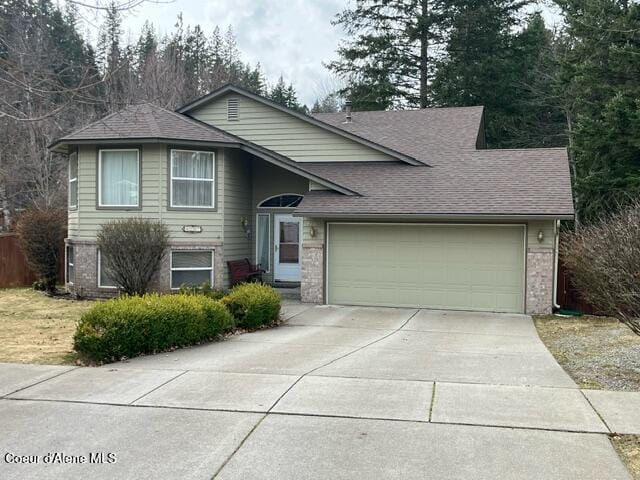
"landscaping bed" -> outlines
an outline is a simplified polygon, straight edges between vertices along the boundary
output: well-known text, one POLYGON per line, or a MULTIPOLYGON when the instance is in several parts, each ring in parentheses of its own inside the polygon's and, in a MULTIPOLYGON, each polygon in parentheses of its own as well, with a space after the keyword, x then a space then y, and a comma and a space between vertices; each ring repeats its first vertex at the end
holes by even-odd
POLYGON ((83 313, 95 303, 90 301, 79 301, 61 297, 51 297, 31 289, 23 288, 0 289, 0 362, 38 363, 45 364, 67 364, 74 363, 75 357, 73 350, 73 336, 77 322, 83 313))
MULTIPOLYGON (((640 391, 640 337, 623 323, 613 318, 589 316, 575 317, 539 316, 534 319, 540 337, 563 368, 581 388, 629 391, 640 391)), ((610 440, 636 480, 640 480, 640 435, 616 435, 610 440)))
POLYGON ((240 330, 250 330, 277 325, 282 302, 277 292, 270 286, 259 284, 239 284, 228 293, 207 289, 184 289, 178 294, 150 294, 120 297, 96 304, 81 316, 73 338, 74 348, 82 362, 88 364, 99 364, 128 359, 139 355, 152 354, 221 339, 240 330))

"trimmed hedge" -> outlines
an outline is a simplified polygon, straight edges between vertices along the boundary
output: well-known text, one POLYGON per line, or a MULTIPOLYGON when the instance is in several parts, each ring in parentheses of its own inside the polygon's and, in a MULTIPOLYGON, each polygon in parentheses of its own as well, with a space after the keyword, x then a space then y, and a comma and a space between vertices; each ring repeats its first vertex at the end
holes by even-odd
POLYGON ((194 344, 213 339, 225 331, 233 327, 233 320, 229 312, 222 303, 200 295, 177 294, 171 295, 148 294, 143 296, 127 296, 99 303, 82 315, 74 337, 74 349, 83 357, 95 362, 108 362, 136 356, 194 344))
POLYGON ((278 319, 281 306, 281 299, 278 293, 271 286, 255 283, 246 283, 235 286, 222 301, 227 307, 235 319, 237 326, 248 329, 254 329, 264 326, 274 324, 278 319))

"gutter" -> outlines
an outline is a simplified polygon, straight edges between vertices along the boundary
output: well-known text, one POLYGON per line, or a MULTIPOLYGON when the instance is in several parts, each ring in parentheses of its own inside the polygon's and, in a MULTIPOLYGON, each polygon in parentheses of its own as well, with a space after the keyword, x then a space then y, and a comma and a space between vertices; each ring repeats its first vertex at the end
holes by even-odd
POLYGON ((553 285, 553 303, 552 308, 554 311, 560 309, 561 307, 557 302, 558 276, 559 252, 560 221, 561 220, 556 220, 554 224, 554 262, 553 285))
POLYGON ((408 220, 471 220, 502 221, 545 220, 556 219, 571 220, 574 218, 573 214, 464 214, 452 213, 436 214, 420 213, 416 214, 398 213, 365 214, 361 213, 330 213, 319 211, 294 211, 292 215, 295 217, 309 217, 333 219, 359 219, 368 220, 373 219, 382 220, 397 220, 401 219, 408 220))

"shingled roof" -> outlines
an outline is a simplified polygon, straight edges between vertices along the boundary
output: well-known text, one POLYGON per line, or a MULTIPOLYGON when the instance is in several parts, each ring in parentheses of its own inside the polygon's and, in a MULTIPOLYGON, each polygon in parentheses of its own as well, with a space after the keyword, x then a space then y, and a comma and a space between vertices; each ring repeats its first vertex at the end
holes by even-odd
POLYGON ((533 216, 570 217, 574 214, 569 170, 566 149, 479 150, 462 153, 447 158, 441 157, 434 167, 409 166, 398 162, 334 163, 305 163, 305 169, 360 193, 362 195, 348 197, 329 191, 312 191, 307 194, 296 210, 296 214, 315 216, 387 215, 458 216, 490 215, 495 216, 533 216))
POLYGON ((218 129, 203 124, 188 117, 149 103, 128 106, 57 140, 50 148, 67 143, 85 143, 89 141, 140 140, 191 141, 230 144, 237 144, 239 139, 218 129))
POLYGON ((462 107, 458 108, 432 108, 416 110, 377 111, 352 112, 352 121, 345 123, 345 113, 314 114, 315 118, 374 142, 385 145, 430 165, 440 156, 475 150, 479 144, 484 143, 484 133, 482 129, 483 107, 462 107))
POLYGON ((128 107, 57 140, 50 148, 72 144, 129 141, 195 142, 238 147, 319 183, 332 190, 315 190, 308 193, 294 212, 299 215, 336 217, 345 216, 461 216, 530 216, 570 218, 574 213, 568 161, 566 149, 520 149, 484 150, 483 107, 447 108, 395 111, 353 112, 351 122, 345 122, 345 113, 314 115, 318 120, 350 134, 386 147, 418 161, 418 165, 410 165, 401 161, 377 162, 296 162, 277 153, 215 127, 152 104, 145 103, 128 107))

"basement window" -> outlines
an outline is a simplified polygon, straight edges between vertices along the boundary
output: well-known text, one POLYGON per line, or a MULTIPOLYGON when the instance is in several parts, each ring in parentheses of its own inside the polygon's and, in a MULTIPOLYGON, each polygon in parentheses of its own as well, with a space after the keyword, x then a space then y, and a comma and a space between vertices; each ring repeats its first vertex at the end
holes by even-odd
POLYGON ((227 101, 227 111, 228 121, 239 121, 239 98, 229 98, 227 101))
POLYGON ((75 255, 74 246, 70 245, 66 245, 66 283, 71 284, 75 284, 75 255))
POLYGON ((171 289, 178 289, 182 286, 201 286, 205 283, 213 285, 213 250, 191 250, 189 251, 171 251, 171 289))

